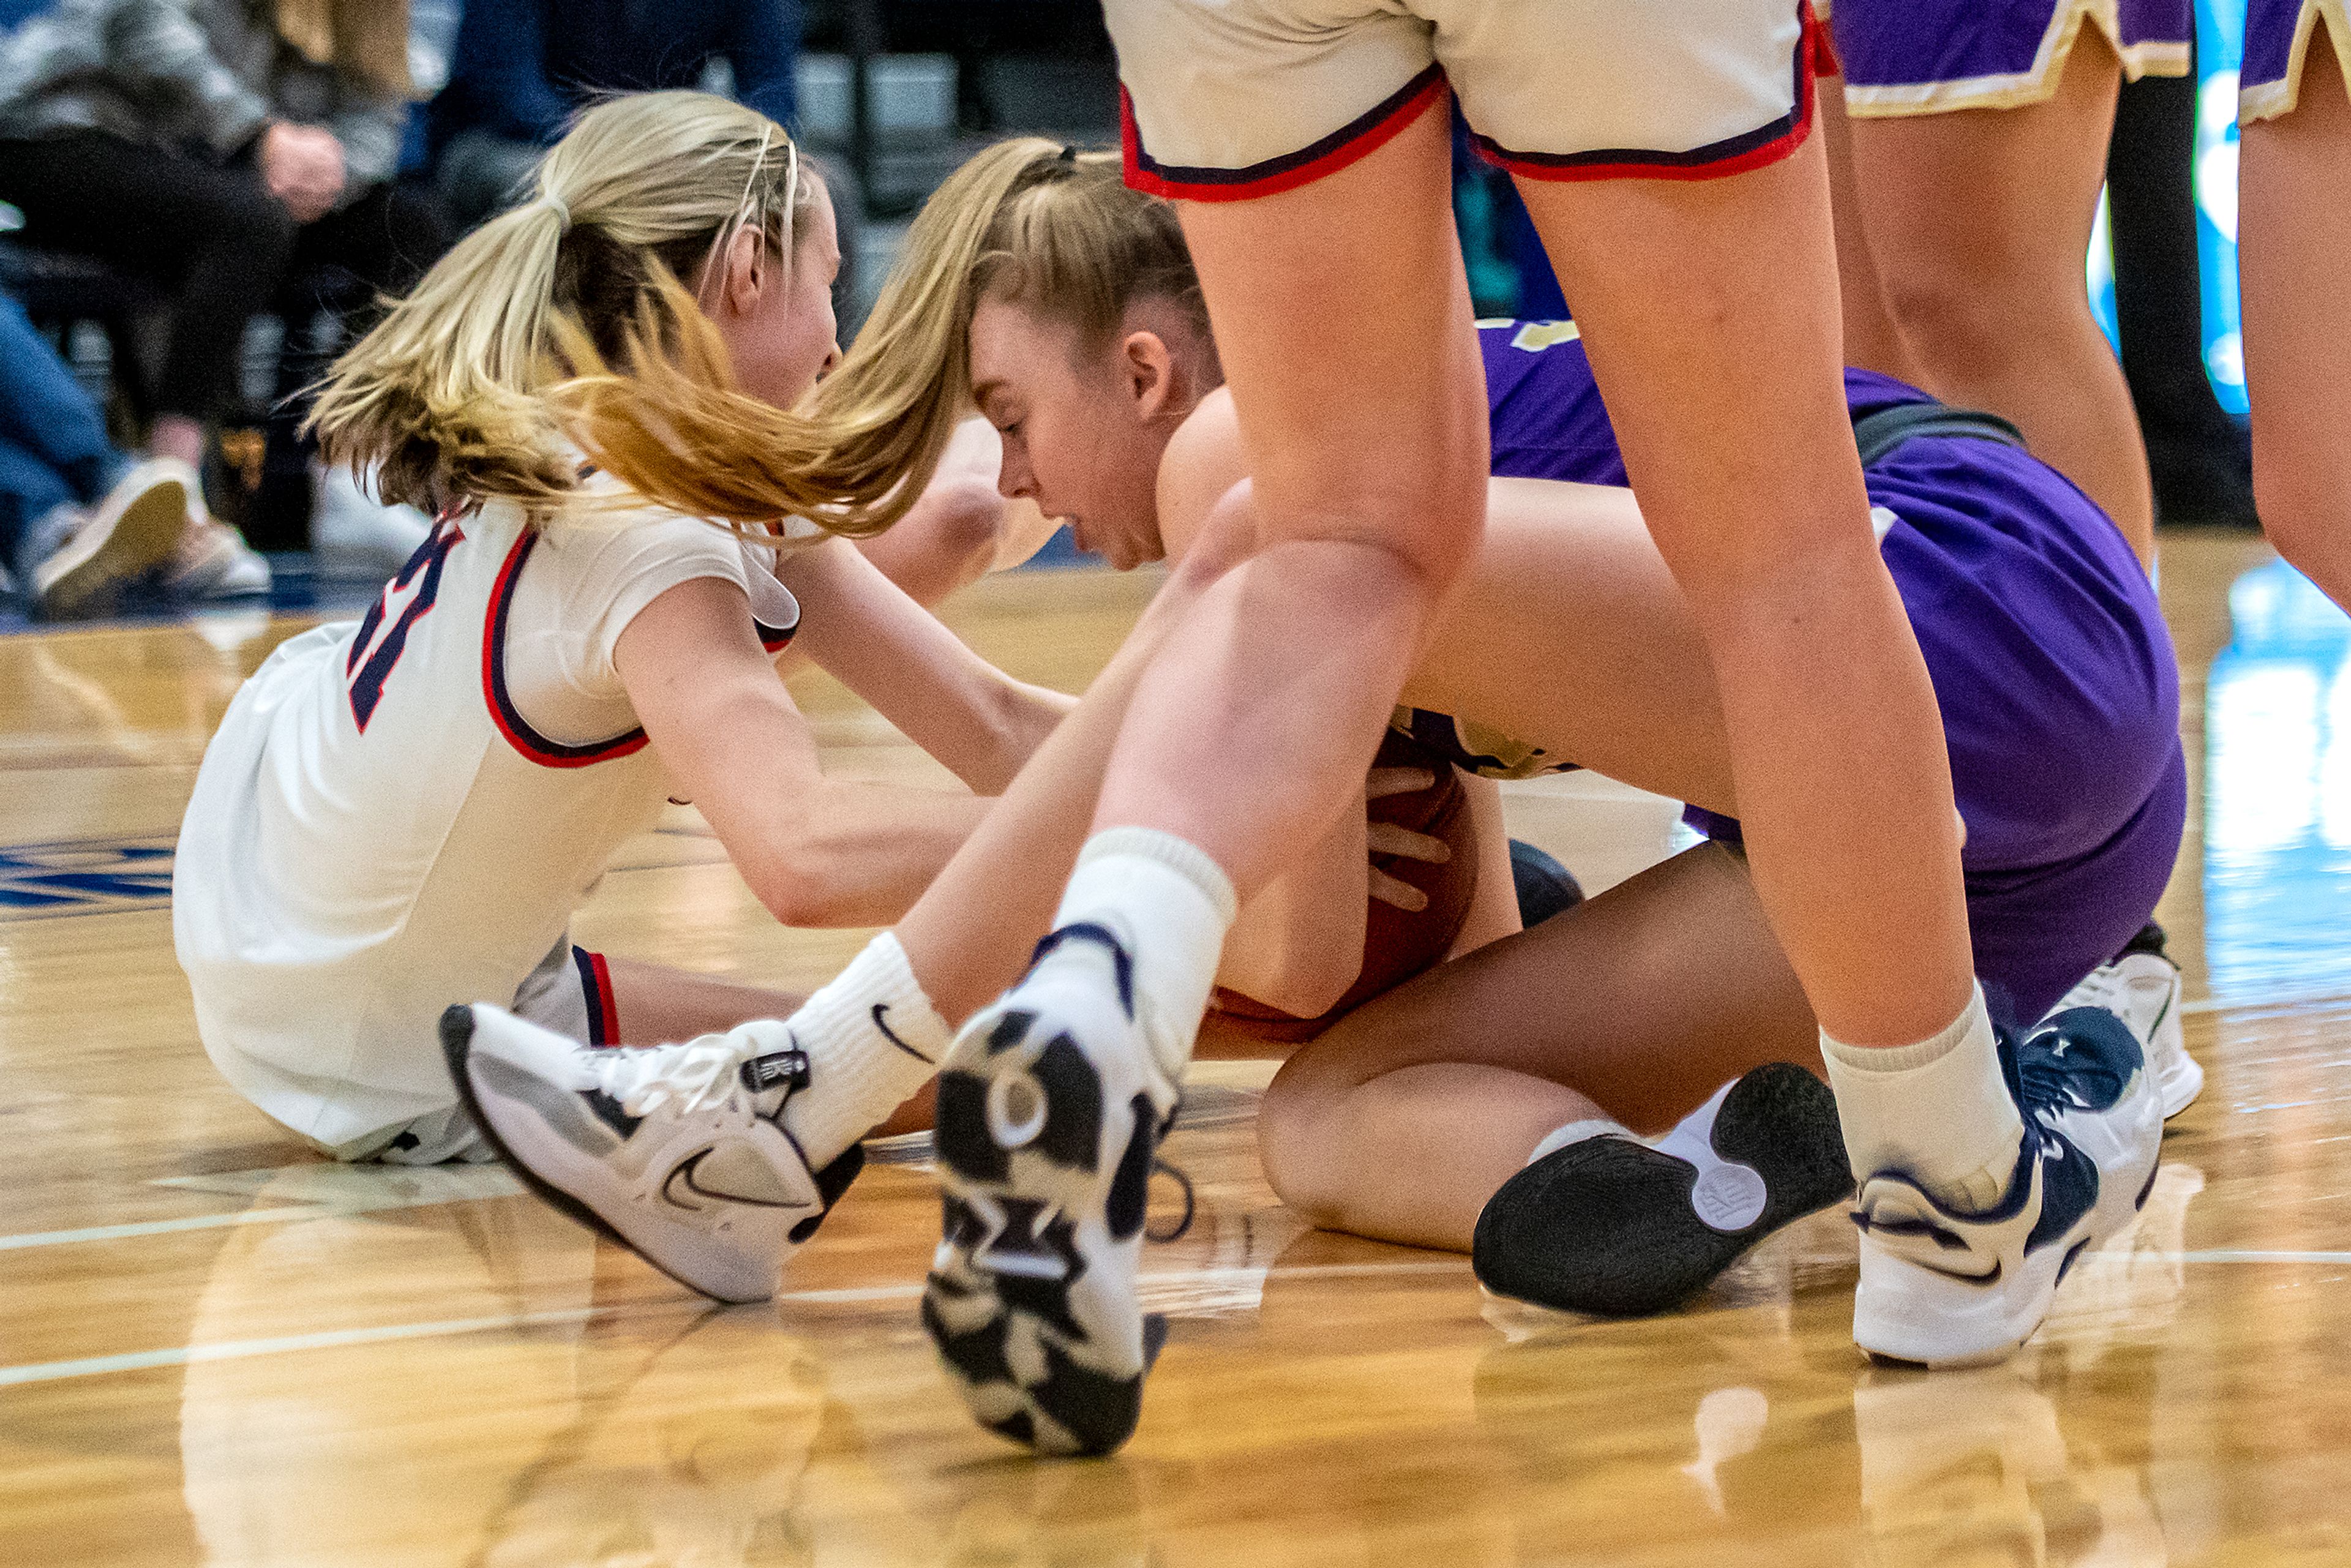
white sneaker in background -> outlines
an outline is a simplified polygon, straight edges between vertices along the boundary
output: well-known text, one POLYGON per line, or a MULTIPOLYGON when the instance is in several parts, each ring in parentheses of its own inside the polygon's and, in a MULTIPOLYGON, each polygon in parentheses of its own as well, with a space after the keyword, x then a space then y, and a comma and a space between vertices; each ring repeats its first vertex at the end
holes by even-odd
POLYGON ((432 525, 421 512, 405 506, 388 506, 370 497, 348 467, 319 465, 314 470, 314 505, 310 532, 312 556, 316 570, 322 576, 347 578, 381 578, 397 571, 428 538, 432 525))
POLYGON ((2050 1019, 2073 1007, 2098 1007, 2118 1015, 2142 1045, 2147 1066, 2158 1083, 2166 1120, 2178 1115, 2198 1098, 2204 1084, 2204 1071, 2185 1048, 2180 1008, 2182 986, 2181 969, 2163 952, 2161 928, 2149 926, 2118 959, 2092 972, 2052 1009, 2050 1019))
POLYGON ((207 515, 200 500, 191 497, 186 527, 165 569, 164 585, 176 597, 188 602, 204 603, 267 595, 273 584, 273 573, 266 560, 248 545, 236 530, 207 515))
POLYGON ((180 544, 192 515, 191 497, 201 493, 194 472, 178 460, 156 457, 133 465, 46 557, 30 567, 28 587, 41 615, 57 620, 102 612, 110 608, 118 592, 170 558, 180 544))

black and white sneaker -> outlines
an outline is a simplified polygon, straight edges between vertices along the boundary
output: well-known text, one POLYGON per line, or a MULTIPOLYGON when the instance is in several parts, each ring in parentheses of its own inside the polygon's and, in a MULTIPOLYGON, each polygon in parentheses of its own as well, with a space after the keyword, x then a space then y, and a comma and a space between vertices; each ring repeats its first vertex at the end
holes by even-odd
POLYGON ((1727 1085, 1665 1137, 1651 1143, 1610 1134, 1582 1139, 1538 1158, 1505 1183, 1486 1204, 1474 1232, 1473 1267, 1480 1282, 1494 1294, 1553 1309, 1615 1316, 1656 1313, 1696 1292, 1772 1230, 1847 1197, 1853 1187, 1833 1094, 1825 1083, 1792 1063, 1770 1063, 1727 1085))
POLYGON ((2055 1013, 2022 1042, 2003 1034, 2000 1055, 2024 1125, 2022 1153, 2008 1191, 1990 1211, 1970 1214, 1949 1209, 1904 1171, 1882 1171, 1863 1182, 1854 1218, 1862 1233, 1854 1333, 1857 1343, 1875 1357, 1938 1367, 1981 1364, 2003 1359, 2028 1340, 2048 1313, 2058 1286, 2079 1256, 2126 1229, 2153 1188, 2162 1133, 2161 1103, 2137 1040, 2116 1014, 2096 1007, 2055 1013))
POLYGON ((1143 1381, 1165 1330, 1140 1312, 1136 1279, 1155 1149, 1172 1121, 1179 1094, 1170 1073, 1155 1060, 1136 1016, 1129 951, 1108 928, 1080 924, 1049 935, 1024 980, 960 1032, 939 1072, 935 1139, 943 1192, 943 1234, 923 1298, 922 1318, 963 1398, 984 1427, 1051 1454, 1104 1454, 1123 1445, 1139 1421, 1143 1381))
POLYGON ((2177 1116, 2197 1099, 2204 1086, 2205 1071, 2185 1048, 2181 1009, 2182 977, 2179 966, 2168 957, 2163 929, 2150 923, 2114 961, 2093 971, 2053 1009, 2049 1019, 2077 1007, 2101 1007, 2121 1019, 2142 1046, 2147 1069, 2155 1079, 2166 1120, 2177 1116))
POLYGON ((646 1049, 590 1047, 486 1004, 449 1008, 440 1022, 444 1049, 461 1099, 486 1139, 536 1194, 581 1223, 619 1241, 682 1283, 725 1302, 747 1302, 773 1297, 783 1260, 810 1238, 863 1166, 862 1147, 855 1144, 821 1170, 813 1170, 780 1119, 784 1102, 808 1080, 806 1054, 790 1049, 747 1057, 733 1035, 646 1049))

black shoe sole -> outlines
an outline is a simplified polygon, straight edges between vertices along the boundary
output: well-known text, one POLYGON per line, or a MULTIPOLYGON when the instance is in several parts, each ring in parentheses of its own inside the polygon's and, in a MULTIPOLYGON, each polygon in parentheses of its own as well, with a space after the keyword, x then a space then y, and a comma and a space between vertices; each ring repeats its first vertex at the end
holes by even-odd
POLYGON ((1711 1145, 1722 1158, 1754 1169, 1765 1182, 1765 1204, 1758 1219, 1739 1231, 1718 1230, 1700 1219, 1691 1201, 1698 1172, 1687 1162, 1616 1136, 1591 1137, 1554 1152, 1517 1174, 1493 1196, 1479 1217, 1473 1243, 1473 1268, 1482 1285, 1496 1294, 1559 1310, 1616 1317, 1648 1315, 1670 1308, 1700 1290, 1772 1230, 1837 1202, 1854 1190, 1833 1094, 1825 1083, 1792 1063, 1771 1063, 1750 1072, 1732 1088, 1716 1117, 1711 1145))

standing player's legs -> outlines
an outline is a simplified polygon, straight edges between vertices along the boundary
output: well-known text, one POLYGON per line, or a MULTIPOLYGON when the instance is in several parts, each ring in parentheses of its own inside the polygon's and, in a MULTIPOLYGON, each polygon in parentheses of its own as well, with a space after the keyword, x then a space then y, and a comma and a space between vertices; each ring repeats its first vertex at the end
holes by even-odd
POLYGON ((2098 204, 2122 68, 2114 50, 2095 27, 2082 27, 2052 97, 2019 107, 1852 119, 1852 148, 1862 225, 1896 325, 1928 390, 1949 402, 1999 413, 2019 425, 2035 454, 2074 480, 2116 522, 2144 561, 2153 561, 2153 504, 2143 442, 2120 365, 2095 319, 2084 283, 2084 260, 2098 204))
POLYGON ((2044 1313, 2063 1252, 2044 1246, 2025 1269, 2026 1229, 1964 1218, 2040 1207, 2041 1176, 1970 962, 1950 777, 1931 683, 1873 535, 1841 388, 1838 308, 1824 161, 1810 141, 1777 163, 1708 181, 1521 182, 1530 207, 1575 308, 1645 514, 1712 656, 1757 892, 1819 1020, 1854 1174, 1875 1189, 1881 1176, 1970 1237, 1969 1284, 1959 1288, 1884 1252, 1866 1226, 1855 1333, 1865 1348, 1930 1360, 2005 1354, 2044 1313), (1659 309, 1653 279, 1674 277, 1674 307, 1659 309))
POLYGON ((1435 608, 1477 545, 1485 501, 1488 443, 1472 313, 1449 214, 1450 147, 1439 92, 1412 95, 1370 152, 1310 183, 1239 202, 1186 203, 1182 215, 1245 438, 1259 548, 1186 613, 1142 678, 1108 768, 1093 827, 1036 966, 1018 987, 968 1026, 941 1073, 937 1130, 948 1222, 925 1301, 925 1321, 976 1416, 1003 1435, 1054 1450, 1107 1451, 1132 1432, 1150 1351, 1133 1282, 1142 1228, 1141 1185, 1176 1094, 1237 904, 1330 828, 1354 792, 1435 608))
POLYGON ((1843 318, 1844 361, 1917 385, 1922 378, 1899 334, 1863 224, 1858 186, 1853 162, 1851 121, 1844 106, 1843 78, 1822 77, 1817 83, 1823 139, 1828 163, 1843 318))
POLYGON ((2297 95, 2290 112, 2248 123, 2242 132, 2241 263, 2247 383, 2251 402, 2256 497, 2262 522, 2277 549, 2339 604, 2351 609, 2351 99, 2337 51, 2351 40, 2333 38, 2325 22, 2314 19, 2306 38, 2297 95))

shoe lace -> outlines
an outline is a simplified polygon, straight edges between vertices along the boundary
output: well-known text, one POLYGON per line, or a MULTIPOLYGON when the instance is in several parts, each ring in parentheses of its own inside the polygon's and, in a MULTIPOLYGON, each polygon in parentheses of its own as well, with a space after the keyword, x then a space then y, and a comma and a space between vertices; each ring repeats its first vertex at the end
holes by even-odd
POLYGON ((2109 964, 2095 968, 2061 998, 2053 1012, 2081 1007, 2095 1007, 2116 1010, 2121 997, 2123 979, 2120 965, 2109 964))
POLYGON ((644 1116, 667 1108, 681 1115, 728 1103, 743 1088, 738 1070, 744 1054, 737 1043, 725 1035, 711 1035, 685 1043, 640 1048, 605 1048, 595 1051, 592 1063, 607 1092, 630 1116, 644 1116))

